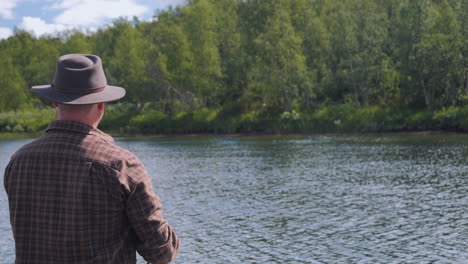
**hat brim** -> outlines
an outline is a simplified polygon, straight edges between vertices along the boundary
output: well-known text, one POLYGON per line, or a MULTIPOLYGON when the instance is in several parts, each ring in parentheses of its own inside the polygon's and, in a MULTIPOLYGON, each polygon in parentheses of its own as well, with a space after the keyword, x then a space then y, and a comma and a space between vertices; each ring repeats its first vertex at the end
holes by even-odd
POLYGON ((101 103, 115 101, 125 96, 125 89, 121 87, 107 85, 102 91, 94 93, 81 94, 71 93, 66 93, 58 91, 50 85, 43 85, 39 86, 33 86, 32 90, 40 97, 51 102, 70 105, 83 105, 101 103))

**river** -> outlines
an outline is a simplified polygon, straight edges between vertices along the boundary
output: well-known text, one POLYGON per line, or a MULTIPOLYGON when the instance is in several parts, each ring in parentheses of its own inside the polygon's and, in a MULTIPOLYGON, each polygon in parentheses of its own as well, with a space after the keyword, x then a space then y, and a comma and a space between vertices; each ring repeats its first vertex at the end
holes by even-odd
MULTIPOLYGON (((281 136, 245 137, 173 137, 129 139, 117 138, 116 143, 138 155, 152 176, 155 189, 162 200, 165 215, 181 239, 181 252, 175 263, 368 263, 468 263, 468 135, 452 134, 419 134, 415 135, 281 136)), ((8 218, 7 198, 4 189, 0 187, 0 263, 14 263, 14 245, 8 218)), ((28 140, 0 141, 0 182, 3 182, 3 172, 10 155, 28 140)))

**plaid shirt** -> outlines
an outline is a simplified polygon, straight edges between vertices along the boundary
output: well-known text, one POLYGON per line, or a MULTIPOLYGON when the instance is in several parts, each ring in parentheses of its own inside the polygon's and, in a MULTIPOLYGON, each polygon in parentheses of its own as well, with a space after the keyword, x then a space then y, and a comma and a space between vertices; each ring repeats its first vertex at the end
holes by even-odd
POLYGON ((99 264, 136 263, 136 250, 149 263, 169 263, 178 253, 179 241, 174 232, 162 215, 161 205, 151 186, 150 177, 141 163, 132 153, 115 145, 112 137, 95 128, 82 123, 70 121, 53 121, 49 126, 45 135, 24 146, 13 155, 5 171, 4 185, 9 198, 10 217, 16 248, 16 263, 61 263, 94 263, 99 264))

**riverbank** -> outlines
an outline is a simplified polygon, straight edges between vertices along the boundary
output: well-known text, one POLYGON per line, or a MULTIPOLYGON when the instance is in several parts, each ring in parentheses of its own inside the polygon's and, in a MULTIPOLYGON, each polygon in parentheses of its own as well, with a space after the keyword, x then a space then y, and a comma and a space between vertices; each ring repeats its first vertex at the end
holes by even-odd
POLYGON ((288 112, 260 111, 238 112, 223 109, 209 109, 205 108, 190 112, 180 112, 174 115, 169 115, 150 109, 131 114, 127 111, 121 111, 122 107, 118 105, 110 108, 101 124, 100 128, 116 135, 123 135, 127 136, 138 135, 142 136, 149 135, 279 135, 303 134, 307 135, 320 134, 387 133, 431 133, 450 132, 463 133, 468 132, 468 107, 451 107, 439 109, 412 109, 383 107, 379 106, 357 107, 348 104, 324 106, 307 112, 292 111, 288 112))
MULTIPOLYGON (((447 135, 468 135, 467 131, 454 131, 432 130, 427 130, 423 131, 404 131, 382 132, 347 132, 313 133, 260 133, 256 132, 246 133, 200 133, 178 134, 122 134, 109 131, 104 131, 115 138, 140 139, 174 138, 207 138, 211 137, 254 138, 266 138, 270 139, 275 138, 299 138, 319 136, 384 136, 408 136, 413 137, 422 136, 447 135)), ((42 135, 44 131, 40 132, 30 133, 21 132, 17 133, 0 132, 0 141, 30 139, 36 138, 42 135)))
MULTIPOLYGON (((305 135, 328 134, 397 133, 444 133, 448 132, 463 133, 468 132, 468 106, 452 107, 431 110, 425 109, 421 110, 375 106, 365 107, 357 107, 345 104, 325 106, 309 112, 299 112, 293 111, 285 112, 252 111, 241 113, 229 112, 223 109, 209 109, 205 108, 189 112, 180 112, 174 115, 170 115, 148 108, 137 111, 133 110, 126 105, 116 104, 108 106, 105 116, 100 125, 101 129, 115 136, 135 137, 139 136, 210 135, 260 136, 265 135, 305 135)), ((41 110, 4 113, 0 113, 0 138, 5 139, 34 137, 43 133, 49 122, 56 118, 52 108, 45 108, 41 110)))

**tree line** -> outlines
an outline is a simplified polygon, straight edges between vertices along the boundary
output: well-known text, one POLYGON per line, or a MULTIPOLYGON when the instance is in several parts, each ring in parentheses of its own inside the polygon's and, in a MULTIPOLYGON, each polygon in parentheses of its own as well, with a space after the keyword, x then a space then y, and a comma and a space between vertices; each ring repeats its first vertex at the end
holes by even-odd
POLYGON ((30 86, 51 83, 57 58, 65 53, 91 53, 101 56, 109 84, 125 87, 128 93, 123 102, 136 112, 147 108, 172 116, 181 112, 217 109, 227 116, 258 111, 281 114, 313 112, 323 106, 348 104, 358 108, 377 106, 394 108, 429 109, 463 105, 468 99, 468 0, 247 0, 191 0, 186 6, 157 11, 151 23, 136 19, 116 19, 112 24, 95 32, 66 31, 38 38, 25 31, 17 30, 13 36, 0 42, 0 112, 43 108, 39 99, 31 95, 30 86))

